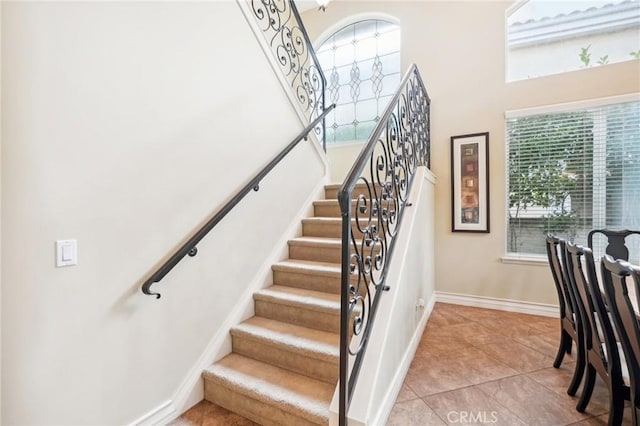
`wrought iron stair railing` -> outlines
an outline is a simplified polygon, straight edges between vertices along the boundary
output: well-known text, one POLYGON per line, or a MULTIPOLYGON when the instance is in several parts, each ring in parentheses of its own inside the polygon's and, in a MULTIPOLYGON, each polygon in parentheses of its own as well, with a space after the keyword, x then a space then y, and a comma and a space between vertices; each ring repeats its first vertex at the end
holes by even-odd
POLYGON ((386 280, 390 261, 406 207, 410 206, 408 199, 417 167, 430 165, 430 100, 416 65, 412 65, 402 81, 399 88, 347 176, 338 193, 342 222, 342 249, 339 404, 339 425, 346 425, 349 406, 358 377, 382 293, 390 289, 386 280), (357 231, 351 226, 352 218, 355 220, 357 231), (354 363, 349 371, 351 356, 354 363), (352 199, 357 200, 352 207, 352 199))
MULTIPOLYGON (((271 49, 282 72, 291 86, 292 91, 304 115, 311 121, 324 111, 326 80, 319 62, 301 18, 293 0, 251 0, 251 11, 256 21, 260 26, 266 41, 271 49)), ((324 121, 313 130, 321 142, 326 153, 326 141, 324 121)))

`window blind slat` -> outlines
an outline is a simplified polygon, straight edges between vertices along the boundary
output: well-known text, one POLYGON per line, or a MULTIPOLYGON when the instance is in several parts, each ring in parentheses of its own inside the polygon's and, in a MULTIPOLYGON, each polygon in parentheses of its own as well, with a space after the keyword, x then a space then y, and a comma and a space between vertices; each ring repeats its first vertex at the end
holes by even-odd
POLYGON ((593 228, 640 229, 640 101, 630 101, 611 105, 607 104, 557 112, 550 111, 540 114, 514 116, 506 119, 506 134, 508 158, 508 252, 520 254, 545 254, 544 236, 550 232, 577 242, 586 243, 586 235, 593 228))

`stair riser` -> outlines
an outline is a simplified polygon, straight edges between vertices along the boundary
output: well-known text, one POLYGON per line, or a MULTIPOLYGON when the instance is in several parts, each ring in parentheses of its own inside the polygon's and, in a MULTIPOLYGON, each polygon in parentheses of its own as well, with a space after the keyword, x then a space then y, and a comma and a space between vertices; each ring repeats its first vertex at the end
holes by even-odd
MULTIPOLYGON (((314 204, 314 217, 341 217, 341 212, 339 204, 337 202, 330 204, 324 203, 314 204)), ((356 203, 354 200, 352 203, 352 216, 354 216, 356 211, 356 203)), ((367 215, 370 210, 366 210, 367 215)))
MULTIPOLYGON (((291 259, 306 260, 331 263, 341 263, 341 249, 339 246, 333 247, 324 247, 301 245, 289 245, 289 256, 291 259)), ((365 255, 370 255, 371 250, 366 249, 365 255)), ((375 253, 379 252, 380 248, 378 245, 375 249, 375 253)))
POLYGON ((275 270, 277 271, 273 271, 273 280, 274 284, 316 291, 320 291, 330 293, 340 293, 340 275, 332 276, 296 273, 294 272, 275 270))
POLYGON ((255 300, 255 312, 256 316, 260 316, 301 326, 330 332, 339 333, 340 328, 339 323, 340 320, 339 309, 332 313, 330 312, 315 311, 295 306, 285 305, 264 300, 255 300))
POLYGON ((210 378, 205 378, 204 383, 204 387, 205 399, 228 410, 238 414, 264 426, 273 426, 292 425, 311 426, 323 424, 323 422, 314 423, 285 411, 274 405, 271 405, 252 397, 242 394, 215 381, 210 378))
MULTIPOLYGON (((365 197, 369 198, 369 192, 366 185, 362 184, 357 184, 354 189, 354 192, 352 198, 355 199, 361 194, 365 195, 365 197)), ((329 188, 325 188, 325 199, 337 200, 337 196, 339 191, 339 187, 334 188, 333 187, 329 188)), ((376 185, 377 190, 378 188, 378 193, 380 193, 380 185, 376 185)))
POLYGON ((332 362, 307 357, 303 354, 290 351, 286 346, 271 342, 268 344, 264 341, 249 338, 244 335, 232 335, 232 342, 233 352, 301 374, 332 384, 336 383, 338 379, 339 369, 339 357, 332 362))
MULTIPOLYGON (((303 236, 316 237, 341 238, 342 234, 342 226, 341 222, 333 223, 303 222, 303 236)), ((354 220, 352 223, 352 230, 356 238, 361 239, 363 234, 354 220)), ((363 222, 360 222, 360 227, 364 227, 367 225, 363 222)))
POLYGON ((289 245, 289 257, 292 259, 307 260, 319 262, 336 263, 341 263, 341 249, 339 246, 333 247, 325 247, 301 245, 289 245))
POLYGON ((339 204, 336 203, 331 205, 323 204, 314 205, 314 217, 340 217, 341 215, 339 204))

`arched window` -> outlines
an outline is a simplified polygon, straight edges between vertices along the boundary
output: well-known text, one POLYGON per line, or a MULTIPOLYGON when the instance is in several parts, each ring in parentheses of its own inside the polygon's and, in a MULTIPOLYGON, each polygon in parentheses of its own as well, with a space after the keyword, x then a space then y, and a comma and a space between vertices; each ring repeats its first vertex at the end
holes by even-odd
POLYGON ((327 116, 326 125, 326 133, 327 143, 331 143, 367 140, 400 82, 400 28, 396 24, 381 20, 363 20, 342 28, 325 40, 316 52, 327 81, 325 96, 326 105, 336 103, 336 109, 327 116))

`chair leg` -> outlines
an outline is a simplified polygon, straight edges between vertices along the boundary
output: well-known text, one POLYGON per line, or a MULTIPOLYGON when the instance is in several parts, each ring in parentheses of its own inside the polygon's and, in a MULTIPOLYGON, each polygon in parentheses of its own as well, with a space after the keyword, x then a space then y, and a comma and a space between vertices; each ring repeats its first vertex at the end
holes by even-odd
POLYGON ((577 392, 585 371, 586 364, 585 355, 584 353, 578 345, 576 345, 576 361, 573 375, 571 381, 567 390, 567 395, 574 396, 577 392))
POLYGON ((572 340, 570 336, 568 336, 567 346, 566 348, 566 352, 567 354, 571 354, 572 348, 573 338, 572 340))
POLYGON ((614 394, 617 393, 610 389, 610 396, 609 394, 610 402, 610 408, 608 422, 608 426, 617 426, 622 424, 622 422, 624 411, 624 399, 619 397, 614 399, 614 394))
POLYGON ((559 368, 563 360, 565 353, 570 353, 572 340, 570 335, 564 330, 561 330, 561 334, 559 346, 558 351, 553 364, 554 368, 559 368))
POLYGON ((576 406, 576 410, 579 412, 584 412, 589 402, 594 388, 596 376, 596 371, 594 367, 589 363, 586 368, 586 375, 583 390, 579 400, 576 406))

